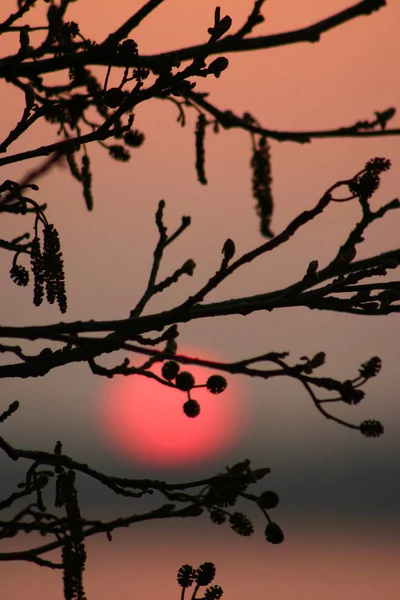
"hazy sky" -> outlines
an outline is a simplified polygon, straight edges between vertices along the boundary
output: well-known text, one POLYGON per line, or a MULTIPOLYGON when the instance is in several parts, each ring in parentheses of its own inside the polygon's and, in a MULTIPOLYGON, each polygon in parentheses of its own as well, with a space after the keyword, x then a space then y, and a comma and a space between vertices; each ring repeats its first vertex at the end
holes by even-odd
MULTIPOLYGON (((372 417, 384 422, 386 436, 374 441, 322 419, 301 389, 292 382, 239 380, 240 392, 247 417, 245 429, 224 452, 203 464, 181 468, 156 468, 122 455, 106 438, 98 423, 106 384, 82 365, 73 365, 36 380, 3 380, 2 407, 17 398, 23 406, 2 428, 2 435, 18 446, 51 450, 58 438, 64 442, 65 452, 111 474, 179 480, 211 475, 248 456, 256 467, 269 466, 273 472, 264 486, 278 491, 282 504, 273 512, 288 538, 279 549, 263 542, 264 521, 255 517, 256 535, 245 540, 200 518, 197 522, 145 524, 116 535, 112 546, 104 541, 90 541, 87 577, 88 599, 104 600, 110 596, 179 598, 174 574, 181 564, 213 560, 217 567, 217 580, 230 600, 259 596, 306 600, 348 598, 371 600, 378 594, 394 600, 398 568, 399 498, 398 317, 365 318, 308 311, 300 309, 191 323, 181 328, 180 342, 232 361, 272 350, 291 352, 292 360, 324 350, 328 360, 320 375, 354 378, 359 365, 375 354, 383 358, 383 372, 366 386, 367 396, 360 407, 345 407, 335 413, 357 423, 372 417)), ((168 253, 162 272, 166 276, 190 257, 198 264, 195 273, 150 305, 152 312, 173 305, 198 288, 218 267, 225 238, 234 238, 238 254, 262 243, 251 193, 250 137, 239 131, 208 132, 206 163, 208 186, 201 186, 196 180, 194 144, 195 113, 189 113, 185 129, 176 124, 177 111, 170 101, 154 100, 138 107, 134 124, 147 138, 128 164, 115 163, 100 147, 90 147, 94 171, 95 208, 88 214, 79 187, 66 170, 58 169, 40 182, 40 201, 49 203, 47 215, 60 231, 67 277, 69 308, 64 320, 126 318, 145 286, 157 237, 153 218, 159 199, 166 199, 166 220, 171 229, 190 213, 193 225, 168 253)), ((197 91, 210 91, 210 99, 219 109, 253 114, 266 128, 288 130, 331 129, 374 117, 374 113, 399 104, 398 60, 400 6, 392 0, 385 9, 328 32, 319 42, 229 56, 229 67, 219 79, 198 81, 197 91)), ((373 202, 379 205, 399 196, 399 137, 322 140, 303 145, 271 141, 275 215, 272 228, 277 233, 302 210, 312 207, 335 180, 351 177, 374 155, 390 158, 393 164, 373 202)), ((359 216, 359 206, 351 203, 334 205, 281 249, 238 271, 210 300, 268 292, 299 279, 312 259, 326 265, 359 216)), ((150 54, 205 41, 216 4, 209 0, 166 0, 133 34, 141 53, 150 54)), ((350 5, 351 1, 269 0, 263 10, 265 21, 256 31, 259 35, 303 27, 350 5)), ((143 4, 139 1, 115 0, 111 3, 80 0, 71 6, 69 19, 78 21, 84 34, 99 41, 143 4)), ((0 580, 5 581, 5 598, 19 598, 28 584, 32 599, 62 599, 60 576, 31 565, 0 563, 0 580)), ((6 276, 2 284, 2 324, 60 322, 56 308, 31 306, 31 290, 17 288, 6 276)), ((369 231, 359 257, 398 247, 399 214, 392 214, 369 231)), ((3 118, 0 123, 1 140, 19 117, 23 99, 2 82, 3 118)), ((88 511, 114 513, 121 504, 83 482, 83 497, 88 511)), ((39 126, 11 147, 10 153, 56 140, 54 128, 39 126)), ((230 14, 237 30, 253 7, 251 1, 220 0, 221 12, 230 14)), ((30 223, 2 216, 1 237, 11 238, 29 229, 30 223)), ((2 179, 19 179, 34 163, 2 168, 2 179)), ((3 0, 0 9, 0 22, 14 9, 14 2, 3 0)), ((14 482, 8 460, 0 459, 1 472, 14 482)), ((10 269, 10 255, 0 254, 2 273, 10 269)), ((0 49, 15 51, 17 42, 6 38, 0 49)), ((136 509, 124 504, 125 513, 136 509)))

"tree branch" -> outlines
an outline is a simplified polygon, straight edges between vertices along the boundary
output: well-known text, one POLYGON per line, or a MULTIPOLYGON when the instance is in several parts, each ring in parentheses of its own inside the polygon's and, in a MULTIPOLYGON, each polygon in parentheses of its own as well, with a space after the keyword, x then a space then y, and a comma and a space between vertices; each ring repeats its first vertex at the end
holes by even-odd
POLYGON ((157 7, 165 1, 163 0, 150 0, 143 6, 122 25, 114 32, 107 37, 103 43, 104 45, 113 44, 117 43, 126 38, 133 29, 137 28, 144 19, 157 7))
POLYGON ((104 140, 114 136, 115 132, 99 128, 97 131, 84 135, 66 139, 52 144, 6 157, 0 159, 0 167, 5 165, 23 161, 41 156, 47 156, 54 153, 61 155, 68 152, 72 152, 80 147, 80 145, 96 141, 104 140))
POLYGON ((235 128, 239 128, 248 132, 280 141, 289 141, 301 143, 307 143, 314 139, 319 139, 343 137, 378 137, 385 136, 400 135, 400 128, 387 129, 386 124, 396 113, 395 109, 391 108, 381 112, 376 112, 376 118, 372 120, 358 121, 352 125, 332 129, 322 130, 290 131, 282 131, 265 128, 244 117, 239 117, 230 110, 221 110, 207 100, 204 94, 192 91, 186 92, 185 97, 208 112, 208 113, 216 118, 217 122, 227 129, 235 128), (391 115, 385 122, 383 127, 379 116, 386 113, 391 115))
MULTIPOLYGON (((336 27, 362 15, 368 15, 387 5, 385 0, 363 0, 353 6, 337 13, 310 26, 279 34, 246 38, 238 38, 234 35, 228 35, 214 43, 207 48, 207 55, 211 55, 234 52, 242 52, 272 48, 302 42, 314 43, 319 41, 321 35, 336 27)), ((77 53, 74 57, 74 66, 85 66, 92 65, 151 68, 170 62, 172 58, 177 61, 185 61, 192 60, 204 52, 205 44, 201 44, 160 54, 134 57, 127 59, 112 53, 104 53, 104 43, 90 50, 77 53)), ((67 69, 71 66, 71 57, 62 56, 53 58, 13 64, 14 56, 0 60, 0 77, 8 77, 12 73, 12 77, 31 77, 67 69)), ((156 0, 145 5, 159 5, 156 0)))

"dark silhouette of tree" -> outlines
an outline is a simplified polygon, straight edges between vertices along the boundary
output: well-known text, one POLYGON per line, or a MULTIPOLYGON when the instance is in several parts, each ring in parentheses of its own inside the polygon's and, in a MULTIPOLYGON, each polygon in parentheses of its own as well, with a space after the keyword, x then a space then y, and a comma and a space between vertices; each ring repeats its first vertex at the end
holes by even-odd
MULTIPOLYGON (((202 407, 192 396, 192 390, 205 385, 211 394, 224 393, 230 375, 239 374, 266 379, 285 376, 298 381, 322 416, 368 437, 379 437, 384 431, 380 421, 346 422, 327 408, 338 403, 355 405, 363 401, 365 384, 381 370, 381 359, 375 356, 360 366, 353 378, 343 381, 315 374, 325 362, 324 352, 292 361, 287 352, 269 352, 228 363, 199 359, 180 354, 177 340, 180 327, 189 321, 300 306, 321 310, 375 316, 399 312, 400 282, 389 277, 400 261, 400 248, 359 260, 355 257, 369 225, 400 205, 396 199, 373 211, 370 201, 391 161, 385 158, 372 158, 351 178, 333 183, 314 207, 299 214, 282 232, 274 234, 272 181, 269 140, 287 140, 301 144, 315 139, 399 135, 400 130, 388 127, 396 111, 392 108, 375 113, 373 118, 334 129, 297 132, 265 129, 252 114, 240 116, 225 108, 217 107, 207 94, 196 91, 196 83, 209 77, 219 78, 229 66, 227 55, 305 42, 316 43, 327 31, 385 7, 385 0, 364 0, 308 27, 276 35, 256 36, 264 0, 256 0, 246 22, 234 32, 231 18, 216 8, 203 44, 149 56, 142 55, 131 34, 164 0, 150 0, 102 42, 87 39, 77 23, 68 20, 68 6, 75 0, 43 0, 48 3, 47 22, 40 27, 29 26, 29 16, 40 0, 18 0, 16 9, 0 26, 0 34, 11 33, 19 37, 18 53, 0 58, 0 78, 26 96, 23 115, 0 145, 0 167, 45 156, 43 164, 18 181, 5 180, 0 184, 0 212, 26 217, 29 231, 12 240, 0 239, 0 247, 12 254, 10 277, 18 286, 33 287, 33 304, 57 303, 62 314, 67 313, 68 283, 64 276, 62 246, 55 224, 49 221, 47 207, 41 204, 36 181, 63 160, 80 185, 87 208, 93 210, 91 144, 99 143, 115 161, 128 162, 131 149, 141 146, 146 135, 134 127, 135 108, 140 103, 162 98, 176 105, 179 122, 184 126, 187 111, 197 112, 195 135, 196 167, 199 184, 207 184, 205 161, 205 138, 208 127, 217 132, 236 127, 252 138, 252 155, 250 159, 253 195, 264 243, 237 257, 233 240, 224 243, 219 267, 197 291, 176 307, 153 314, 145 312, 150 300, 186 276, 193 276, 196 264, 188 259, 169 276, 160 280, 159 271, 165 250, 191 225, 187 215, 173 232, 168 231, 164 221, 165 202, 160 200, 155 217, 158 239, 147 287, 127 318, 121 320, 64 322, 29 326, 0 326, 0 350, 7 359, 0 367, 0 378, 40 378, 57 367, 84 361, 96 375, 110 377, 117 374, 147 377, 181 392, 183 409, 188 418, 197 418, 202 407), (208 303, 207 296, 238 269, 287 242, 299 229, 322 214, 333 202, 358 202, 361 217, 328 265, 323 268, 313 259, 302 278, 283 289, 208 303), (10 146, 40 119, 54 125, 56 142, 13 154, 10 146), (145 358, 142 366, 131 366, 128 360, 109 369, 99 363, 101 356, 122 350, 145 358), (216 370, 206 381, 196 382, 190 370, 192 364, 216 370), (18 342, 38 340, 50 345, 37 354, 28 354, 18 342), (57 72, 65 78, 63 84, 50 84, 46 76, 57 72), (120 73, 120 85, 109 87, 110 70, 120 73), (92 68, 105 67, 105 78, 100 82, 92 68), (161 377, 150 369, 157 363, 162 363, 161 377)), ((248 459, 206 479, 175 484, 156 480, 122 478, 100 472, 64 454, 61 441, 49 452, 16 448, 0 436, 0 449, 12 461, 28 461, 26 477, 13 493, 1 500, 0 538, 4 540, 31 533, 43 535, 43 543, 22 551, 0 551, 1 561, 23 560, 63 572, 65 599, 84 599, 85 538, 104 532, 111 539, 113 530, 150 519, 208 516, 217 525, 227 522, 237 535, 252 535, 254 526, 246 515, 236 510, 238 498, 257 505, 266 518, 265 538, 276 545, 285 538, 271 511, 279 504, 277 492, 267 490, 257 496, 248 490, 270 472, 269 468, 253 468, 248 459), (159 508, 109 521, 96 521, 81 514, 76 474, 95 480, 118 495, 130 498, 159 495, 159 508), (58 562, 48 556, 55 550, 61 551, 58 562)), ((213 584, 215 568, 211 562, 196 568, 183 564, 177 576, 183 593, 194 584, 193 598, 205 586, 204 599, 220 599, 223 589, 213 584)), ((0 414, 0 423, 11 417, 19 405, 15 400, 0 414)))

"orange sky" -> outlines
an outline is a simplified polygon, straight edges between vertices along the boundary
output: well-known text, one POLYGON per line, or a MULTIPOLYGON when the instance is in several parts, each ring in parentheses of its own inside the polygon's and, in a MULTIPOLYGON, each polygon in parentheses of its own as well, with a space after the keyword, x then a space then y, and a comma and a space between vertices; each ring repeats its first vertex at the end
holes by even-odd
MULTIPOLYGON (((107 599, 118 580, 125 597, 162 594, 167 575, 165 600, 179 597, 174 569, 189 561, 215 560, 218 582, 231 600, 269 595, 285 600, 329 600, 340 597, 374 600, 378 593, 389 600, 397 598, 398 549, 389 532, 398 530, 398 513, 398 459, 400 423, 398 404, 398 318, 366 319, 300 310, 190 324, 181 329, 181 341, 211 349, 231 361, 271 350, 290 350, 294 358, 323 350, 327 352, 326 376, 353 377, 359 365, 372 355, 382 356, 384 367, 380 376, 370 383, 364 405, 342 413, 349 419, 379 418, 388 426, 384 439, 369 441, 322 420, 298 387, 280 382, 241 381, 252 421, 248 433, 231 452, 202 467, 208 475, 246 456, 273 469, 272 484, 284 500, 277 516, 292 540, 278 549, 217 531, 205 541, 193 524, 179 523, 180 540, 173 552, 166 548, 172 534, 168 528, 140 535, 137 548, 135 531, 118 546, 118 535, 108 556, 102 543, 95 547, 88 571, 88 598, 107 599), (376 522, 379 544, 370 532, 376 522), (239 571, 239 561, 245 561, 244 572, 239 571)), ((68 320, 126 318, 146 283, 156 236, 154 213, 161 197, 167 201, 166 218, 172 229, 184 213, 192 216, 192 227, 169 252, 162 273, 167 274, 190 257, 197 263, 196 274, 151 304, 154 311, 183 299, 216 271, 224 239, 233 237, 239 254, 261 243, 250 186, 250 140, 243 132, 229 131, 208 135, 206 164, 209 186, 198 185, 194 167, 194 115, 188 114, 188 126, 182 130, 175 121, 177 114, 170 102, 155 100, 138 108, 134 125, 146 134, 146 142, 126 166, 110 161, 101 148, 90 149, 94 167, 95 211, 87 213, 78 185, 61 169, 40 182, 40 200, 49 204, 48 215, 60 231, 66 267, 69 301, 68 320)), ((221 109, 252 113, 265 127, 296 130, 332 128, 372 118, 375 111, 398 105, 400 86, 398 73, 400 5, 392 0, 384 10, 350 23, 323 36, 321 42, 240 55, 229 54, 230 66, 220 79, 200 81, 196 89, 211 91, 211 101, 221 109)), ((108 471, 136 469, 106 445, 93 419, 102 383, 79 364, 34 381, 2 381, 2 397, 23 401, 18 416, 4 424, 4 435, 17 445, 49 450, 60 437, 69 453, 108 471)), ((399 195, 399 137, 360 140, 320 140, 307 145, 271 142, 276 211, 272 229, 278 233, 301 210, 313 206, 325 189, 339 179, 353 176, 373 155, 391 158, 394 168, 386 174, 375 201, 379 205, 399 195)), ((267 291, 289 283, 303 274, 313 258, 326 264, 359 215, 356 205, 337 205, 271 256, 261 258, 227 281, 209 300, 267 291)), ((216 4, 208 0, 166 0, 134 35, 141 52, 149 54, 204 41, 216 4)), ((268 0, 263 10, 266 19, 256 32, 261 35, 306 25, 350 5, 351 1, 268 0)), ((99 41, 141 5, 140 1, 115 0, 111 3, 80 0, 71 6, 70 19, 79 21, 83 32, 99 41)), ((32 566, 0 564, 0 578, 5 584, 5 598, 19 598, 29 584, 33 600, 61 599, 59 575, 32 566)), ((5 281, 2 287, 2 323, 53 323, 61 319, 55 308, 32 308, 30 292, 5 281)), ((393 214, 367 234, 364 256, 398 247, 399 215, 393 214)), ((2 102, 8 117, 0 122, 1 140, 18 117, 23 100, 2 84, 2 102)), ((38 127, 10 148, 11 153, 54 141, 53 129, 38 127)), ((230 14, 237 29, 253 6, 250 0, 220 0, 222 11, 230 14)), ((8 238, 21 233, 21 221, 3 217, 2 230, 8 238)), ((18 179, 25 170, 19 164, 2 170, 3 178, 18 179)), ((2 0, 0 22, 15 2, 2 0)), ((2 273, 9 271, 10 256, 0 255, 2 273)), ((182 479, 189 473, 167 472, 160 475, 182 479)), ((259 540, 264 525, 259 520, 259 540)), ((8 39, 0 47, 11 47, 8 39)))

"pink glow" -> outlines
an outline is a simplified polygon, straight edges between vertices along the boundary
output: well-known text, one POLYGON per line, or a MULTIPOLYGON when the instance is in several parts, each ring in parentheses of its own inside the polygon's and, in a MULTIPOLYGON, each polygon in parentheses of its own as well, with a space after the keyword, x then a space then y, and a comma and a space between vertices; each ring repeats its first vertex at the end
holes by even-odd
MULTIPOLYGON (((111 445, 128 458, 142 463, 160 466, 175 466, 202 462, 215 456, 233 445, 245 431, 244 422, 245 414, 242 395, 234 378, 228 376, 229 383, 227 388, 223 393, 216 395, 209 393, 206 388, 193 389, 190 396, 199 402, 202 412, 195 418, 188 418, 183 411, 183 404, 187 399, 187 393, 160 385, 157 381, 137 376, 116 377, 107 383, 101 396, 100 425, 111 445)), ((194 376, 197 384, 204 384, 210 375, 216 373, 210 369, 187 365, 180 370, 189 370, 194 376)), ((180 353, 190 356, 210 356, 210 352, 193 351, 183 348, 180 353)), ((160 375, 160 366, 153 371, 160 375)))

